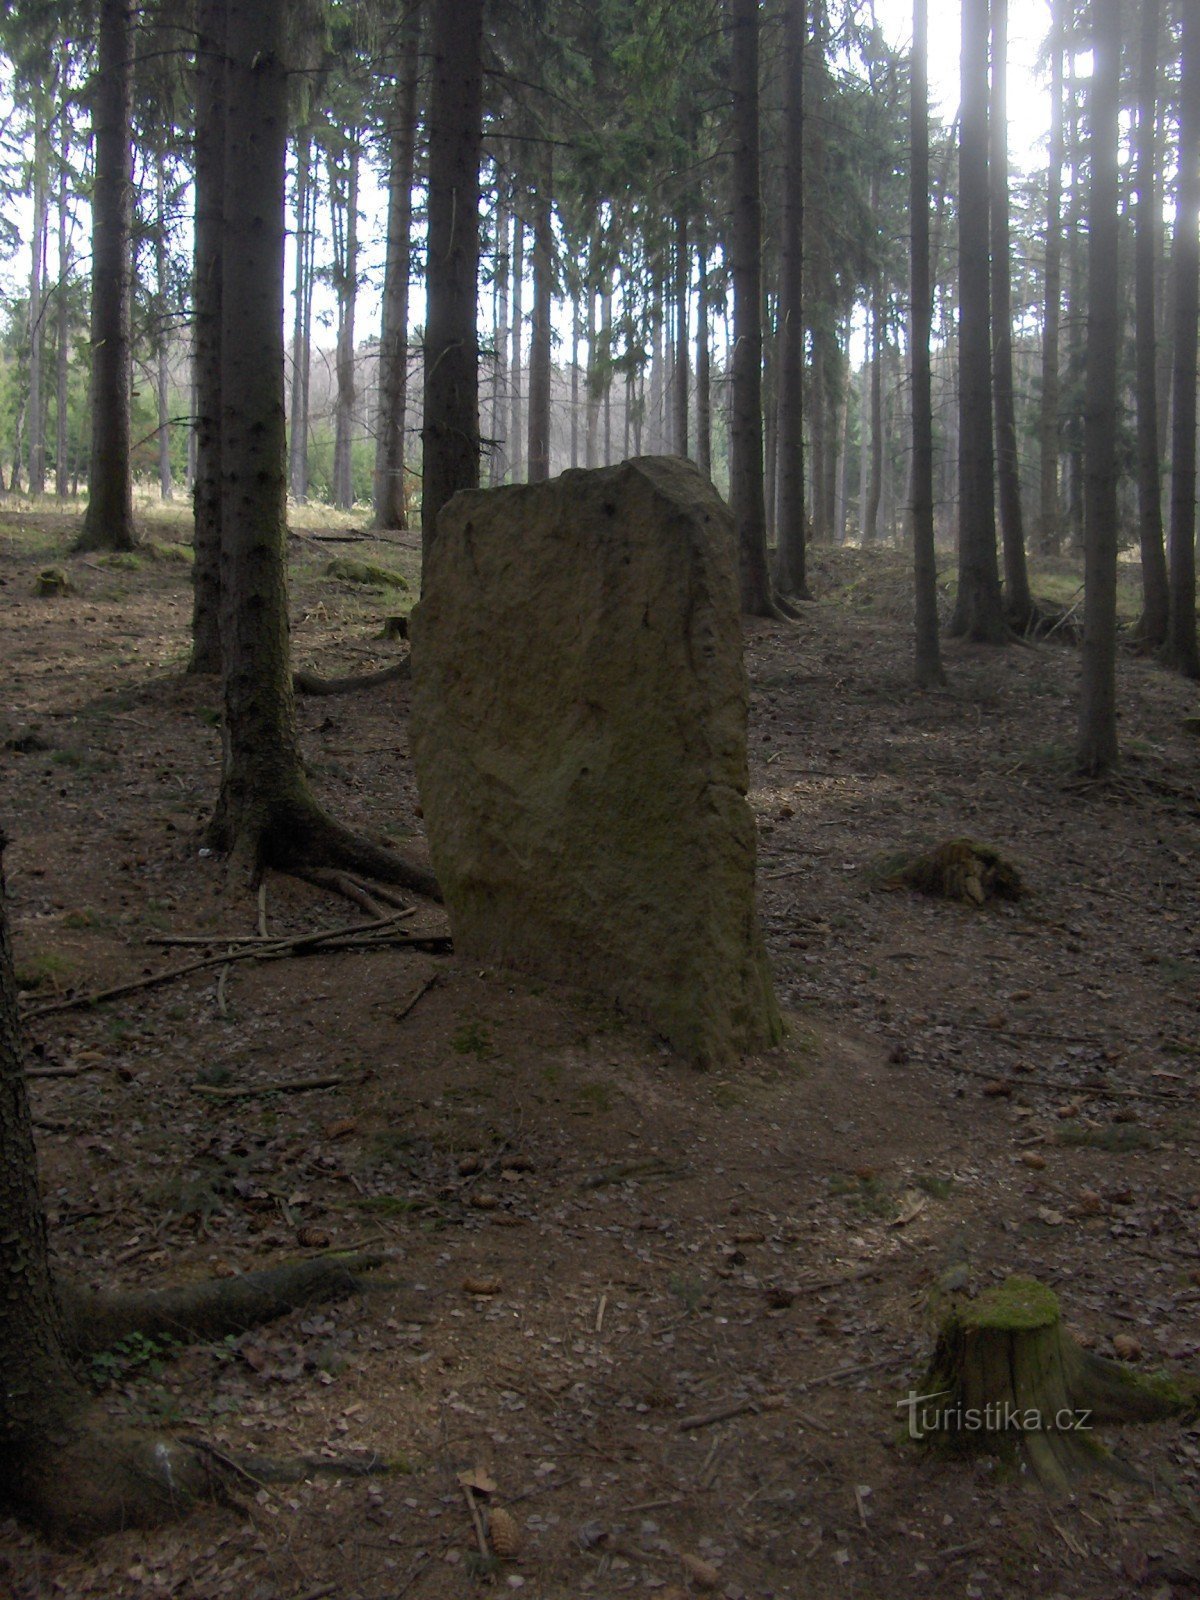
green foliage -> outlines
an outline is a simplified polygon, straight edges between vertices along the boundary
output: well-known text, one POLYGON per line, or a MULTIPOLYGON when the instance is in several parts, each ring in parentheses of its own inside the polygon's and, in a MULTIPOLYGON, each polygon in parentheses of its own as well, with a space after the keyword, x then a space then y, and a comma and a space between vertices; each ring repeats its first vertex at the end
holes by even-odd
POLYGON ((161 1375, 163 1361, 173 1356, 178 1348, 178 1342, 167 1335, 152 1337, 135 1331, 106 1349, 92 1356, 89 1365, 89 1378, 96 1389, 102 1389, 137 1376, 156 1378, 161 1375))

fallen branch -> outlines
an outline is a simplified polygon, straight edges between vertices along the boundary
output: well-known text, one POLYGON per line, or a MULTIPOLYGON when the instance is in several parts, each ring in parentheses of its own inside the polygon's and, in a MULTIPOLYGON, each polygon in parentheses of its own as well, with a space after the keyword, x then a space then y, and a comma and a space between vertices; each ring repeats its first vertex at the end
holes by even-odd
POLYGON ((410 1014, 426 993, 440 982, 440 973, 434 973, 420 984, 392 1015, 394 1021, 401 1021, 410 1014))
POLYGON ((681 1419, 677 1426, 679 1431, 690 1431, 709 1426, 744 1414, 779 1409, 787 1404, 787 1396, 783 1394, 771 1394, 727 1403, 707 1412, 694 1414, 681 1419))
POLYGON ((396 944, 443 953, 451 948, 449 935, 409 935, 393 925, 413 913, 405 911, 363 924, 275 941, 265 941, 256 937, 237 947, 122 984, 56 1001, 31 1009, 23 1014, 26 1021, 74 1009, 83 1009, 134 993, 159 987, 196 972, 246 959, 274 959, 307 953, 371 948, 385 944, 396 944))
POLYGON ((327 1075, 325 1076, 286 1080, 277 1080, 254 1086, 222 1086, 194 1083, 189 1086, 193 1092, 213 1099, 230 1100, 272 1093, 292 1093, 336 1087, 347 1081, 342 1075, 327 1075))

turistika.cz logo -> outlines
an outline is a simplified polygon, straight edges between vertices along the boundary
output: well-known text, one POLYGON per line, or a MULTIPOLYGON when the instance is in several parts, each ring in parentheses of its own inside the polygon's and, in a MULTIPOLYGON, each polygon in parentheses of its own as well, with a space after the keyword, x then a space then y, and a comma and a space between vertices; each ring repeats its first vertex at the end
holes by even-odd
POLYGON ((1030 1433, 1088 1431, 1091 1427, 1092 1410, 1065 1408, 1048 1415, 1037 1408, 1021 1407, 1010 1400, 991 1402, 981 1407, 967 1407, 958 1402, 949 1406, 936 1405, 953 1391, 945 1390, 922 1395, 910 1390, 906 1398, 897 1402, 897 1409, 907 1410, 909 1437, 919 1441, 934 1433, 1030 1433))

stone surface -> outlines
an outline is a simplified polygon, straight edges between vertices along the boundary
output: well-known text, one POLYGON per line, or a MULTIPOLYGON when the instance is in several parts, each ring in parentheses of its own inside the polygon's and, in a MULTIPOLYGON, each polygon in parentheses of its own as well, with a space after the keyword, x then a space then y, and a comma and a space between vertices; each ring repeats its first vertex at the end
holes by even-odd
POLYGON ((607 469, 570 471, 546 484, 459 493, 441 514, 411 632, 413 669, 412 744, 430 846, 460 955, 587 987, 648 1024, 691 1060, 712 1065, 775 1043, 782 1033, 754 905, 755 827, 746 796, 747 688, 743 666, 732 519, 716 492, 691 464, 677 458, 642 458, 607 469))

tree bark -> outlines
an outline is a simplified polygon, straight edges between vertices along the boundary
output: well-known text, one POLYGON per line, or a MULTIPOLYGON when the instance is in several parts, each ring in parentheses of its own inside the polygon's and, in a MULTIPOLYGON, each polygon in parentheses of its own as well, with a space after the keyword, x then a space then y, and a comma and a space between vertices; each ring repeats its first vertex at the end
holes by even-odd
POLYGON ((1169 597, 1162 512, 1162 488, 1157 407, 1156 260, 1160 218, 1157 191, 1156 125, 1160 15, 1160 0, 1142 0, 1135 151, 1137 194, 1135 218, 1135 293, 1138 498, 1143 607, 1136 631, 1140 643, 1155 650, 1166 641, 1169 614, 1169 597))
POLYGON ((949 632, 976 643, 1006 643, 1008 630, 1003 611, 996 542, 992 422, 989 257, 988 114, 988 0, 962 0, 959 259, 959 561, 957 601, 949 632))
POLYGON ((479 169, 482 132, 483 0, 437 0, 433 14, 432 46, 433 74, 429 129, 428 245, 422 524, 423 547, 427 551, 436 534, 437 513, 456 491, 479 486, 478 359, 476 313, 479 254, 479 169))
POLYGON ((265 866, 296 871, 318 865, 343 866, 435 895, 433 875, 352 834, 319 809, 309 790, 300 754, 290 667, 286 561, 283 303, 284 205, 287 99, 282 1, 226 0, 228 18, 221 352, 223 382, 239 404, 222 407, 222 640, 224 667, 225 741, 221 791, 209 833, 213 844, 258 875, 265 866))
POLYGON ((1059 355, 1061 312, 1061 266, 1062 244, 1061 199, 1063 148, 1063 10, 1066 0, 1052 0, 1050 50, 1051 86, 1045 248, 1043 332, 1039 418, 1039 499, 1038 542, 1044 552, 1057 554, 1061 543, 1061 518, 1059 490, 1060 421, 1059 416, 1060 390, 1059 355))
POLYGON ((873 282, 870 313, 869 416, 870 443, 869 470, 863 520, 863 545, 874 545, 878 539, 878 522, 882 493, 883 459, 883 407, 882 403, 884 342, 883 325, 883 294, 881 278, 877 276, 873 282))
MULTIPOLYGON (((59 501, 67 499, 69 488, 69 438, 68 423, 70 351, 69 346, 70 323, 69 284, 71 268, 70 221, 68 181, 70 146, 70 125, 68 117, 62 117, 57 202, 58 272, 56 315, 56 415, 55 494, 59 501)), ((65 82, 65 58, 59 80, 65 82)))
POLYGON ((400 40, 400 58, 396 79, 389 157, 387 239, 380 342, 379 399, 373 493, 374 506, 373 527, 381 529, 408 528, 405 470, 405 422, 407 393, 409 296, 411 269, 412 199, 417 112, 417 91, 422 4, 414 0, 405 13, 400 40))
POLYGON ((1191 679, 1200 677, 1196 619, 1196 400, 1198 315, 1200 304, 1200 0, 1183 0, 1179 153, 1179 181, 1172 261, 1173 289, 1172 443, 1169 554, 1170 610, 1164 660, 1191 679))
POLYGON ((707 240, 701 242, 698 254, 696 379, 697 394, 696 409, 696 462, 703 475, 711 480, 712 470, 711 346, 710 337, 710 296, 707 257, 707 240))
POLYGON ((550 475, 551 306, 553 289, 553 244, 552 211, 553 175, 552 146, 546 145, 541 155, 541 169, 533 199, 533 293, 529 373, 527 474, 529 483, 545 482, 550 475))
POLYGON ((765 500, 763 472, 761 218, 759 130, 759 10, 757 0, 731 0, 731 53, 733 202, 730 241, 734 312, 730 438, 730 501, 737 528, 741 608, 748 615, 777 617, 767 561, 765 500))
POLYGON ((933 509, 933 451, 930 343, 932 312, 929 229, 928 55, 928 0, 914 0, 910 108, 910 226, 911 230, 910 337, 912 396, 912 437, 911 510, 915 589, 915 675, 918 686, 926 689, 945 682, 940 655, 936 583, 936 554, 933 509))
POLYGON ((94 117, 96 160, 93 190, 92 346, 91 399, 92 439, 88 481, 89 501, 76 549, 132 550, 137 542, 133 514, 130 451, 131 425, 130 361, 132 185, 130 175, 133 60, 133 0, 101 0, 94 117))
POLYGON ((803 157, 806 0, 789 0, 784 19, 784 161, 780 291, 777 551, 775 579, 780 592, 794 598, 808 598, 805 555, 806 538, 804 428, 803 202, 803 157))
POLYGON ((34 138, 32 184, 33 195, 32 242, 28 322, 29 326, 28 475, 30 496, 44 495, 46 475, 45 424, 43 389, 46 295, 45 268, 49 209, 50 143, 42 90, 34 95, 34 138))
POLYGON ((1019 632, 1027 631, 1036 618, 1029 584, 1020 483, 1013 372, 1007 105, 1008 0, 991 0, 992 24, 989 188, 990 192, 993 389, 997 483, 1005 579, 1004 604, 1006 618, 1019 632))
POLYGON ((514 483, 521 479, 525 471, 522 405, 524 314, 524 255, 525 227, 514 195, 512 223, 513 237, 511 256, 512 272, 512 325, 510 359, 510 399, 509 450, 512 479, 514 483))
POLYGON ((225 92, 223 0, 199 0, 196 13, 197 36, 195 73, 196 113, 194 154, 195 168, 193 379, 196 398, 195 412, 196 466, 193 489, 194 533, 192 649, 187 672, 197 675, 215 675, 221 672, 221 403, 222 383, 220 337, 223 239, 225 92))
POLYGON ((355 343, 355 318, 358 283, 358 204, 361 149, 359 130, 351 126, 344 134, 347 146, 344 174, 331 158, 329 166, 330 203, 334 249, 333 273, 338 305, 336 353, 336 378, 335 433, 332 480, 333 502, 337 509, 349 510, 354 502, 352 451, 356 400, 355 343))
POLYGON ((675 350, 673 381, 673 452, 685 458, 688 454, 690 367, 690 249, 687 214, 682 208, 675 218, 674 268, 675 350))
POLYGON ((171 430, 169 380, 170 321, 169 314, 169 286, 167 236, 168 222, 165 199, 165 151, 161 148, 156 151, 155 168, 156 219, 155 224, 156 326, 155 331, 159 477, 160 498, 166 503, 174 499, 171 457, 171 430))
POLYGON ((314 185, 312 179, 312 132, 306 125, 296 135, 296 221, 291 403, 289 438, 289 479, 291 496, 299 504, 305 504, 308 496, 308 440, 311 351, 311 320, 315 231, 314 224, 314 185))
POLYGON ((1085 406, 1085 615, 1082 648, 1077 767, 1085 775, 1099 776, 1117 763, 1116 696, 1116 588, 1118 539, 1117 384, 1120 303, 1118 253, 1118 119, 1121 54, 1121 0, 1091 0, 1093 66, 1088 95, 1089 151, 1091 172, 1088 214, 1088 305, 1085 406))

